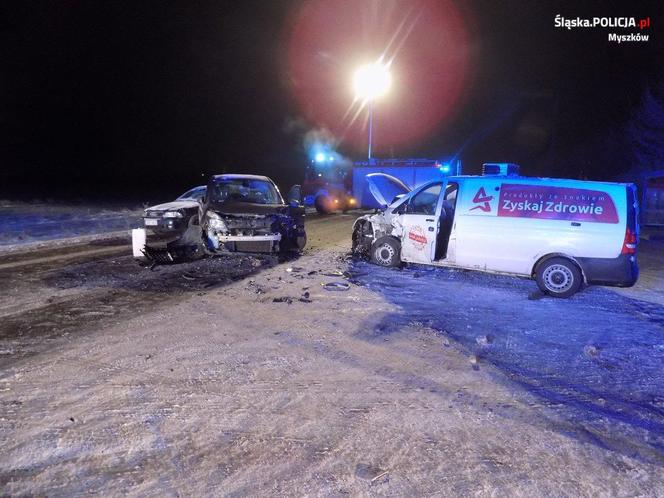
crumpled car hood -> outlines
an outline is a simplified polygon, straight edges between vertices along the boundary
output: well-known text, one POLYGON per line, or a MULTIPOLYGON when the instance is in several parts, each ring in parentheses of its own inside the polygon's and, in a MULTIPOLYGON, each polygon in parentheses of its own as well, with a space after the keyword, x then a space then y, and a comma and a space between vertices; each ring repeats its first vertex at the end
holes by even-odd
POLYGON ((179 200, 152 206, 146 208, 145 212, 152 211, 164 211, 182 209, 189 209, 198 207, 198 202, 194 200, 179 200))

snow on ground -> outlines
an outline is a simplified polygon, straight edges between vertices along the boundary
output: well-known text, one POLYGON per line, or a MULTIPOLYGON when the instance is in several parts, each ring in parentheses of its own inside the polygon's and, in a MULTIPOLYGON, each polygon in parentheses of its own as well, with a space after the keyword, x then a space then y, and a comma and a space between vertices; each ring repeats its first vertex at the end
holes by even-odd
POLYGON ((20 245, 49 240, 79 237, 131 229, 141 226, 142 208, 134 208, 111 206, 72 205, 59 204, 26 203, 0 201, 0 246, 20 245))
POLYGON ((591 287, 567 300, 558 300, 541 296, 530 280, 445 269, 414 267, 404 270, 377 269, 365 263, 358 263, 350 270, 365 273, 357 281, 399 307, 398 311, 384 316, 381 328, 368 334, 368 339, 376 339, 417 320, 459 344, 476 368, 486 365, 498 370, 506 381, 527 391, 564 419, 564 432, 579 440, 647 461, 664 465, 664 359, 664 306, 624 297, 607 288, 591 287))
MULTIPOLYGON (((0 372, 0 478, 5 493, 68 496, 93 493, 162 496, 190 495, 381 496, 664 496, 664 313, 657 303, 629 297, 607 288, 589 288, 567 301, 542 297, 531 280, 417 266, 394 271, 347 258, 349 220, 331 217, 310 222, 310 249, 299 259, 279 262, 276 258, 238 255, 148 270, 125 256, 61 267, 45 265, 39 272, 5 273, 0 281, 0 346, 3 350, 0 372), (51 296, 23 311, 15 308, 27 292, 51 296), (321 285, 330 282, 349 282, 348 291, 328 291, 321 285)), ((645 267, 645 273, 656 275, 660 268, 645 267)))

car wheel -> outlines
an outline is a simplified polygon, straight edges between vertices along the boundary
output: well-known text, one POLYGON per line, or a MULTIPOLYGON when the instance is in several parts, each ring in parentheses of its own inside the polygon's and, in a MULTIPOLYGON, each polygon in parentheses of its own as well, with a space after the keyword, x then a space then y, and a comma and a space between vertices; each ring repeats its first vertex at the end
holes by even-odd
POLYGON ((298 253, 302 252, 306 245, 307 241, 306 233, 302 233, 304 234, 300 235, 282 239, 283 242, 279 245, 279 252, 283 254, 289 254, 298 253))
POLYGON ((358 252, 359 246, 363 231, 362 228, 362 224, 358 224, 353 231, 351 241, 351 252, 354 254, 358 252))
POLYGON ((554 297, 567 298, 573 295, 580 289, 582 282, 582 277, 581 272, 577 265, 568 259, 559 257, 555 257, 546 260, 537 266, 536 273, 536 281, 540 290, 544 293, 554 297))
POLYGON ((377 240, 371 247, 371 261, 375 264, 387 267, 395 267, 401 265, 400 254, 400 243, 395 238, 387 236, 389 237, 383 237, 377 240))
POLYGON ((307 238, 306 233, 303 233, 303 234, 297 237, 296 236, 295 242, 296 250, 298 251, 302 251, 305 247, 307 242, 307 238))
POLYGON ((329 198, 324 195, 318 195, 314 201, 314 205, 316 209, 319 214, 329 214, 332 212, 332 208, 330 204, 329 198))

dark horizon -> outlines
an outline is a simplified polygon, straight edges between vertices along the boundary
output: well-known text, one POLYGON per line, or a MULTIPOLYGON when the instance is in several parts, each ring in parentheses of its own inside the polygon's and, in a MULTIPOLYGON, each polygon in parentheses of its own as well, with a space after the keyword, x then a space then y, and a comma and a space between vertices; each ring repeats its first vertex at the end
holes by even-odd
MULTIPOLYGON (((2 7, 5 41, 2 46, 4 104, 0 119, 4 143, 0 199, 27 199, 36 197, 101 199, 166 199, 204 182, 208 174, 227 172, 267 174, 284 189, 301 180, 308 157, 302 144, 304 133, 329 124, 308 120, 295 95, 293 76, 288 66, 289 34, 303 2, 245 2, 170 3, 157 8, 144 2, 99 3, 6 2, 2 7), (296 120, 300 127, 287 126, 296 120)), ((655 2, 607 2, 603 4, 547 3, 478 0, 458 7, 468 35, 469 71, 452 117, 418 139, 396 147, 381 142, 381 122, 376 122, 376 155, 380 157, 445 157, 459 153, 467 173, 478 173, 482 162, 505 161, 521 163, 525 174, 610 179, 635 167, 628 154, 621 157, 623 128, 635 112, 645 91, 662 84, 660 10, 655 2), (607 41, 607 33, 640 31, 603 28, 569 30, 553 26, 556 14, 567 17, 650 17, 649 42, 615 43, 607 41), (607 161, 606 141, 614 141, 613 161, 607 161)), ((364 159, 365 149, 344 140, 339 145, 340 152, 353 159, 364 159)))

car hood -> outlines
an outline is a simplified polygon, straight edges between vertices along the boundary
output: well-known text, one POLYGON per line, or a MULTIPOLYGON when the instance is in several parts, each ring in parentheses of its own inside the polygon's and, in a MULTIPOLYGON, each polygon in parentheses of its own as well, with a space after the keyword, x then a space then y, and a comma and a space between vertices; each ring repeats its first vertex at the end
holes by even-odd
POLYGON ((251 203, 227 201, 229 202, 209 202, 208 210, 219 214, 240 215, 261 215, 282 214, 287 210, 287 206, 280 204, 257 204, 251 203))
POLYGON ((366 175, 366 180, 367 180, 370 192, 379 204, 383 207, 389 206, 397 196, 401 196, 410 192, 411 190, 407 185, 397 178, 383 173, 371 173, 366 175))
POLYGON ((165 211, 183 209, 189 209, 198 207, 198 202, 194 200, 177 200, 174 201, 157 205, 148 207, 145 211, 165 211))

